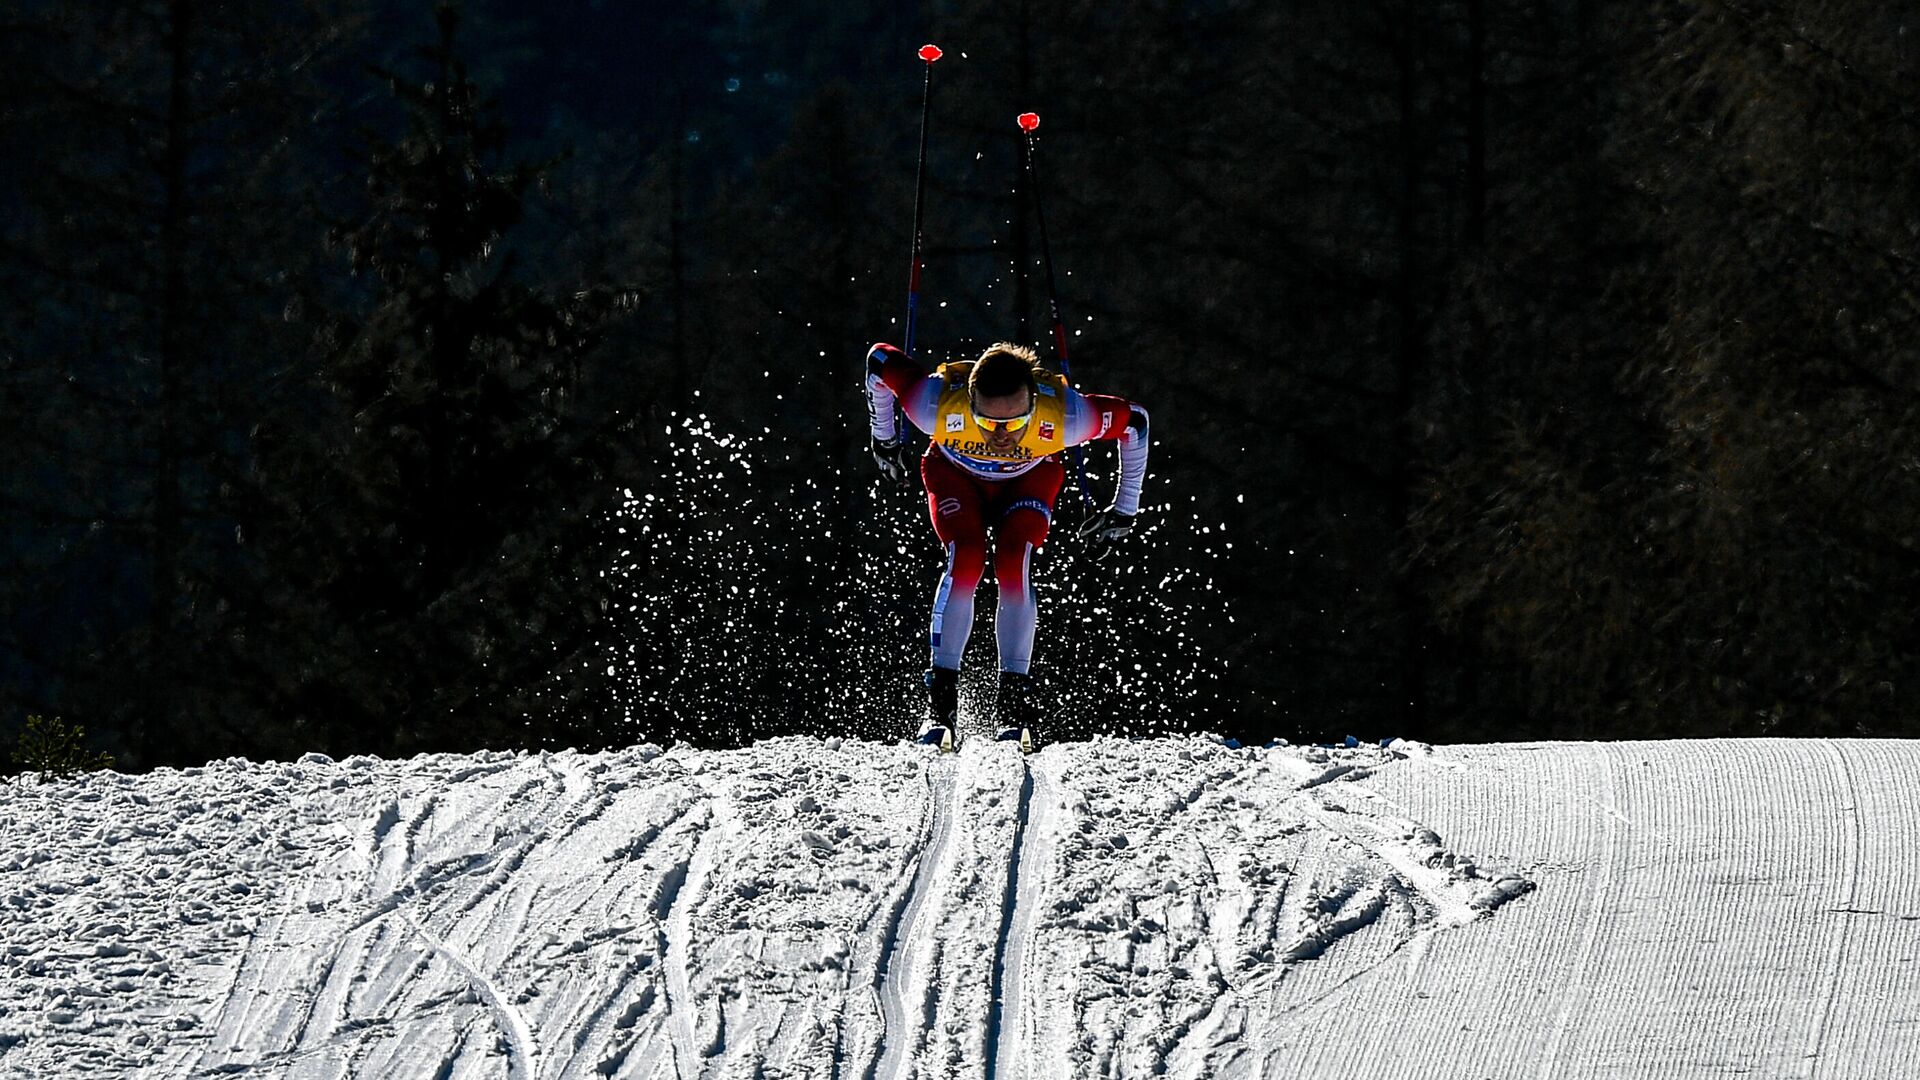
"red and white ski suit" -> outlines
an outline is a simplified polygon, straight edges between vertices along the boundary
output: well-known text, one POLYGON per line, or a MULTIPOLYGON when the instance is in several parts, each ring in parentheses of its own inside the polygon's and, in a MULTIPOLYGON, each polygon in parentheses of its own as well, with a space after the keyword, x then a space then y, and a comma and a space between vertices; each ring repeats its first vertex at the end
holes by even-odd
POLYGON ((1001 670, 1025 674, 1031 667, 1038 605, 1028 580, 1032 555, 1045 541, 1065 474, 1059 452, 1094 440, 1119 443, 1120 476, 1113 509, 1128 516, 1137 512, 1147 464, 1149 437, 1147 410, 1120 397, 1075 392, 1061 377, 1036 368, 1035 410, 1016 448, 990 447, 967 402, 966 363, 948 364, 930 372, 892 345, 877 344, 869 352, 866 382, 871 436, 886 442, 898 438, 894 403, 931 441, 921 463, 931 522, 949 557, 934 599, 930 637, 933 666, 958 671, 974 615, 974 593, 984 573, 989 531, 994 537, 994 570, 999 593, 995 627, 1001 670))

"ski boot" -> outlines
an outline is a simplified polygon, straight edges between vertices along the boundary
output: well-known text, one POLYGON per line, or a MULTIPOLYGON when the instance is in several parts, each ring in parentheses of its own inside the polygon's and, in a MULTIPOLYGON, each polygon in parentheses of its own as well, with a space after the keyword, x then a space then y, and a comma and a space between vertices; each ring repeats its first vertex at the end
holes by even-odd
POLYGON ((1034 681, 1029 674, 1002 670, 996 696, 994 714, 998 731, 996 740, 1018 742, 1022 753, 1032 753, 1038 748, 1035 727, 1038 710, 1037 693, 1034 681))
POLYGON ((958 750, 958 671, 931 666, 923 679, 929 695, 929 718, 916 739, 919 743, 938 746, 942 752, 950 753, 958 750))

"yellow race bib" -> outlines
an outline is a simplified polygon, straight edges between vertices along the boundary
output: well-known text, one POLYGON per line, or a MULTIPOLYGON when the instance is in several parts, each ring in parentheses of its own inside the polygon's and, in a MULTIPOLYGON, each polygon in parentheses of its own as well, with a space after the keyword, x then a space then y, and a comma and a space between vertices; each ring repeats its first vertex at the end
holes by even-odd
POLYGON ((975 460, 1018 464, 1041 459, 1065 450, 1066 378, 1035 366, 1035 408, 1029 423, 1020 432, 1020 442, 998 450, 989 442, 988 434, 974 419, 968 387, 973 361, 959 361, 942 365, 937 372, 945 384, 937 403, 931 440, 956 454, 975 460))

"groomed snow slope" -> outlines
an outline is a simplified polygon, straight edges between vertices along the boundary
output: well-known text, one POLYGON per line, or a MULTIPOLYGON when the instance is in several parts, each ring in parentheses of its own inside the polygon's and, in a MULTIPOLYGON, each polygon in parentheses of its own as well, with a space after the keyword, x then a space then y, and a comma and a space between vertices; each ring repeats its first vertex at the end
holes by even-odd
POLYGON ((0 789, 0 1075, 787 1078, 1908 1076, 1920 1065, 1920 890, 1912 744, 1813 742, 1502 746, 1429 751, 1234 749, 1199 739, 1057 745, 1030 759, 988 742, 941 759, 920 748, 788 739, 745 750, 214 764, 201 770, 0 789))

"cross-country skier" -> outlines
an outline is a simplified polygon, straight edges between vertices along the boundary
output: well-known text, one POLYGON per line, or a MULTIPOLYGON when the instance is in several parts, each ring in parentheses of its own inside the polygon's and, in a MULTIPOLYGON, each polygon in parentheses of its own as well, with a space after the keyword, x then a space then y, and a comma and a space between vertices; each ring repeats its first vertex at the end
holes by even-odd
POLYGON ((920 464, 932 525, 948 556, 934 599, 931 624, 931 665, 926 675, 931 717, 921 736, 951 749, 956 729, 959 668, 974 616, 974 592, 984 572, 989 531, 993 534, 998 603, 995 623, 1000 674, 994 709, 1000 739, 1018 739, 1031 750, 1035 703, 1031 667, 1038 606, 1028 577, 1033 553, 1045 542, 1064 475, 1060 452, 1090 441, 1111 440, 1119 442, 1120 476, 1115 500, 1083 522, 1078 535, 1092 544, 1111 545, 1132 531, 1147 467, 1149 439, 1147 410, 1120 397, 1078 393, 1024 346, 1000 343, 988 347, 977 361, 948 362, 930 373, 894 345, 877 344, 869 351, 866 381, 872 454, 885 477, 910 486, 910 451, 895 419, 895 401, 930 442, 920 464))

